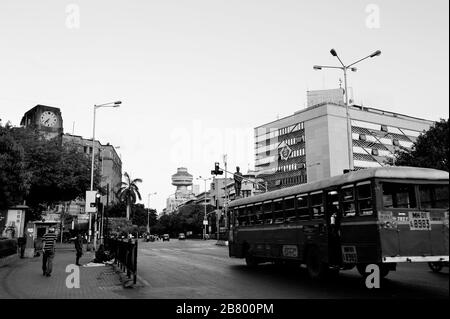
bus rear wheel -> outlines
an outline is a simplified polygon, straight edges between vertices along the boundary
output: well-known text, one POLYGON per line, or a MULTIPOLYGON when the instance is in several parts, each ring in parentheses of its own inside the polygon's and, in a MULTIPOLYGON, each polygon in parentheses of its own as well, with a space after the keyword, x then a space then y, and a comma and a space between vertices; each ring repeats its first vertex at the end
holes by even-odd
POLYGON ((322 262, 319 250, 315 247, 311 247, 313 248, 308 249, 306 257, 306 264, 308 273, 311 279, 323 279, 328 273, 328 264, 322 262))

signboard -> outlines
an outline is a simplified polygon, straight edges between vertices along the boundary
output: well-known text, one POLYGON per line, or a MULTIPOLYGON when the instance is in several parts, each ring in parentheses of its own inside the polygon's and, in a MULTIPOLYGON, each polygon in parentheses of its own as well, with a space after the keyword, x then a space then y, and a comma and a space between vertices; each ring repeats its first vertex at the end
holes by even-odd
POLYGON ((96 201, 96 197, 97 191, 86 191, 86 197, 85 212, 88 213, 95 213, 96 211, 96 207, 95 203, 96 201))
POLYGON ((410 230, 423 230, 427 231, 431 230, 430 212, 409 212, 409 222, 410 230))
POLYGON ((356 247, 354 246, 343 246, 341 247, 342 251, 342 258, 344 263, 357 263, 358 257, 357 259, 357 254, 356 247))
POLYGON ((282 249, 283 256, 288 257, 298 257, 298 249, 296 245, 284 245, 283 244, 282 249))

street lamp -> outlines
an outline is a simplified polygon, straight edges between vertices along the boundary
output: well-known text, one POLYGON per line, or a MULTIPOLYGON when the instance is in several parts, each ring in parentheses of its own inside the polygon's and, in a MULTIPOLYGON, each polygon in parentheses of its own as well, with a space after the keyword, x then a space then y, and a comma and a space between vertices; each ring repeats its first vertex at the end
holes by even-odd
MULTIPOLYGON (((93 191, 94 169, 95 147, 95 130, 96 116, 96 112, 97 108, 106 107, 118 107, 120 106, 122 102, 120 101, 114 101, 116 102, 111 102, 98 105, 94 105, 93 126, 92 148, 91 161, 91 175, 90 186, 90 190, 93 191)), ((88 240, 90 243, 91 239, 91 231, 92 215, 93 214, 89 213, 89 236, 88 240)))
POLYGON ((347 121, 348 149, 348 153, 349 167, 351 171, 354 168, 353 163, 352 141, 351 126, 349 111, 348 93, 347 86, 347 70, 351 70, 352 72, 356 72, 358 68, 352 67, 356 64, 368 58, 372 58, 381 55, 381 51, 378 50, 371 54, 351 64, 346 66, 342 61, 338 55, 335 49, 330 50, 331 55, 337 58, 342 66, 332 66, 314 65, 313 68, 315 70, 321 70, 326 68, 329 69, 339 69, 343 70, 344 74, 345 90, 345 97, 346 115, 347 121))
POLYGON ((148 216, 147 229, 147 233, 150 234, 149 215, 150 217, 150 196, 152 195, 156 195, 157 193, 155 192, 153 193, 149 193, 148 196, 148 216))
POLYGON ((199 180, 203 180, 205 185, 205 189, 204 194, 205 198, 204 203, 204 215, 203 224, 204 226, 203 231, 203 240, 207 239, 206 238, 206 234, 207 218, 207 200, 206 195, 207 181, 213 179, 211 178, 204 178, 201 176, 200 176, 196 179, 199 180))

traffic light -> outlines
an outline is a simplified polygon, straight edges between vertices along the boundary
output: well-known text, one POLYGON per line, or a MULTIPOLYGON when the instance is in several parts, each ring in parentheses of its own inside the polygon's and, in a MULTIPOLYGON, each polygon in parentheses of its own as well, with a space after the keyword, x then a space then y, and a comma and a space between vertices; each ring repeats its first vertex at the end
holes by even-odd
POLYGON ((102 202, 100 202, 101 196, 101 194, 97 193, 95 199, 95 205, 98 209, 100 207, 100 203, 102 202))
POLYGON ((214 175, 222 175, 223 173, 223 172, 221 169, 220 171, 219 162, 215 162, 215 166, 214 170, 211 171, 211 174, 214 175))

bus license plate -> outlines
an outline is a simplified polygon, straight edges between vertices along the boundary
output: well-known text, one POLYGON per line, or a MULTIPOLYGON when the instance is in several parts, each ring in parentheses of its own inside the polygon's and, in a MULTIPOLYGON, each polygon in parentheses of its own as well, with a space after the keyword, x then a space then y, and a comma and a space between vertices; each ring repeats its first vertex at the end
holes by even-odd
POLYGON ((410 230, 431 230, 431 227, 430 216, 429 212, 409 212, 409 222, 410 230))
POLYGON ((288 257, 298 257, 298 250, 296 245, 283 245, 283 256, 288 257))
POLYGON ((356 247, 354 246, 343 246, 341 247, 342 251, 343 262, 346 263, 357 263, 357 254, 356 247))

